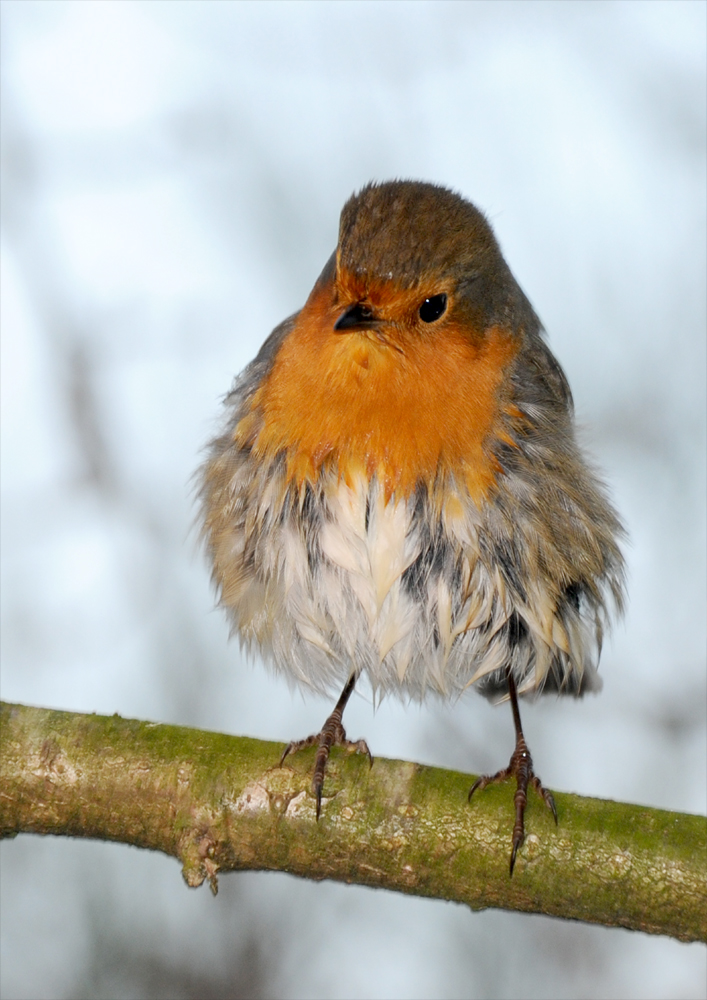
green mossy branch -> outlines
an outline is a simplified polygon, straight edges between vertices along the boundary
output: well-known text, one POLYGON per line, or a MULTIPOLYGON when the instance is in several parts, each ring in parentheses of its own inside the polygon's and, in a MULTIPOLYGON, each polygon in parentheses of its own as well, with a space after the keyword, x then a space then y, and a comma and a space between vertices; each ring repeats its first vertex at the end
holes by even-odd
POLYGON ((556 793, 559 827, 536 795, 530 798, 526 818, 527 839, 519 853, 513 878, 509 878, 508 863, 513 816, 511 787, 493 786, 466 803, 472 776, 406 762, 378 759, 370 769, 366 758, 334 750, 328 767, 321 820, 317 823, 310 785, 314 751, 303 751, 278 768, 282 746, 255 740, 126 719, 55 711, 3 703, 0 707, 0 836, 26 832, 112 840, 160 851, 180 859, 187 884, 197 887, 207 879, 215 892, 217 874, 237 870, 281 870, 312 879, 331 879, 461 902, 476 910, 491 907, 538 913, 673 936, 684 941, 707 940, 707 822, 706 818, 556 793))

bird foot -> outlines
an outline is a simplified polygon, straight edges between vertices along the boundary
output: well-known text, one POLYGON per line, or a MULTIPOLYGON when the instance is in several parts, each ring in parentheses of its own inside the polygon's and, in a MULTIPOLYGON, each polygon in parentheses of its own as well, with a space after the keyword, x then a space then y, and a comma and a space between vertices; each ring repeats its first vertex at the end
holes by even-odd
POLYGON ((351 752, 363 753, 369 757, 369 764, 373 765, 373 758, 365 740, 352 741, 347 738, 345 730, 341 722, 341 713, 335 710, 327 720, 321 731, 304 739, 290 742, 285 749, 280 760, 280 767, 289 755, 309 747, 316 746, 317 750, 312 782, 312 787, 316 800, 316 819, 320 817, 323 785, 326 768, 330 752, 332 746, 340 746, 351 752))
POLYGON ((478 790, 482 790, 490 784, 501 782, 510 777, 515 777, 517 786, 514 798, 515 814, 510 862, 510 874, 512 875, 518 851, 525 839, 524 816, 527 800, 527 790, 530 785, 543 800, 552 813, 556 824, 558 820, 554 799, 551 792, 545 788, 533 770, 532 758, 522 733, 518 735, 515 749, 508 766, 493 775, 479 777, 474 783, 469 792, 468 799, 478 790))

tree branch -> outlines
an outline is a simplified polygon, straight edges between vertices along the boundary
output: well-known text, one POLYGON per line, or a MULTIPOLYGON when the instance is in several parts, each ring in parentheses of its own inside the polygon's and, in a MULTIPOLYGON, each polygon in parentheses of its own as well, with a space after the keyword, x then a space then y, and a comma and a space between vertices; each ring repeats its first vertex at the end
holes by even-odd
POLYGON ((556 793, 559 827, 537 797, 529 799, 526 837, 511 880, 507 867, 513 814, 511 788, 493 786, 467 804, 471 776, 407 762, 377 759, 371 769, 366 758, 333 751, 327 774, 321 819, 317 824, 310 782, 314 751, 304 751, 278 768, 281 746, 256 740, 119 718, 69 713, 2 703, 0 710, 0 837, 26 832, 112 840, 163 852, 180 859, 187 884, 196 887, 207 879, 215 893, 218 872, 259 869, 280 870, 313 879, 327 878, 462 902, 476 910, 492 907, 532 912, 674 936, 682 941, 707 940, 707 820, 702 817, 556 793))

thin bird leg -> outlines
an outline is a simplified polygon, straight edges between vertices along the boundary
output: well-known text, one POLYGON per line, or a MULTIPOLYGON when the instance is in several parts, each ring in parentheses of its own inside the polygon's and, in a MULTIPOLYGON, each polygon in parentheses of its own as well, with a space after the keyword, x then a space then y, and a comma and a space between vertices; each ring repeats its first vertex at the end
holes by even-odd
POLYGON ((507 676, 509 693, 516 735, 516 745, 508 766, 493 775, 479 777, 472 786, 468 795, 469 801, 476 790, 482 790, 489 784, 503 781, 510 777, 515 777, 517 786, 514 798, 515 812, 515 822, 513 830, 512 849, 510 860, 510 873, 512 877, 517 854, 525 838, 524 815, 527 802, 527 791, 529 784, 538 793, 552 813, 557 825, 558 819, 554 799, 550 791, 544 788, 533 770, 532 758, 523 734, 518 703, 515 679, 509 667, 507 676))
POLYGON ((301 740, 290 742, 285 749, 280 760, 281 767, 287 756, 302 749, 314 746, 318 747, 315 760, 312 784, 313 791, 316 798, 316 816, 318 821, 320 815, 323 784, 326 767, 331 747, 335 745, 360 753, 366 753, 372 766, 373 758, 365 740, 349 741, 342 723, 343 712, 355 686, 357 675, 352 673, 334 709, 320 732, 301 740))

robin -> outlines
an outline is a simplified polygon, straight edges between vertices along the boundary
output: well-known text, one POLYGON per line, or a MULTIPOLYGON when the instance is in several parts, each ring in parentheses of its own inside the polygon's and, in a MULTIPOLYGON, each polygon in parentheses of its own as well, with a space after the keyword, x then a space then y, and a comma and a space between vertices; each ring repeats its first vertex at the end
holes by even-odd
POLYGON ((365 741, 347 741, 341 716, 359 678, 365 675, 377 699, 389 693, 420 700, 431 694, 454 699, 472 684, 489 699, 510 698, 517 744, 507 769, 478 779, 469 792, 512 776, 517 785, 510 872, 523 839, 528 786, 537 790, 558 821, 553 799, 535 774, 520 720, 517 697, 548 692, 577 696, 598 687, 597 662, 608 613, 623 606, 623 560, 616 540, 623 531, 605 491, 576 444, 571 393, 564 372, 546 345, 539 319, 508 268, 489 223, 478 209, 451 190, 424 182, 370 183, 346 203, 341 214, 338 243, 302 309, 276 327, 227 395, 225 431, 213 441, 201 474, 201 517, 217 590, 242 644, 307 689, 343 692, 320 733, 287 745, 281 759, 305 746, 317 746, 312 784, 319 818, 326 765, 332 745, 341 745, 371 755, 365 741))

